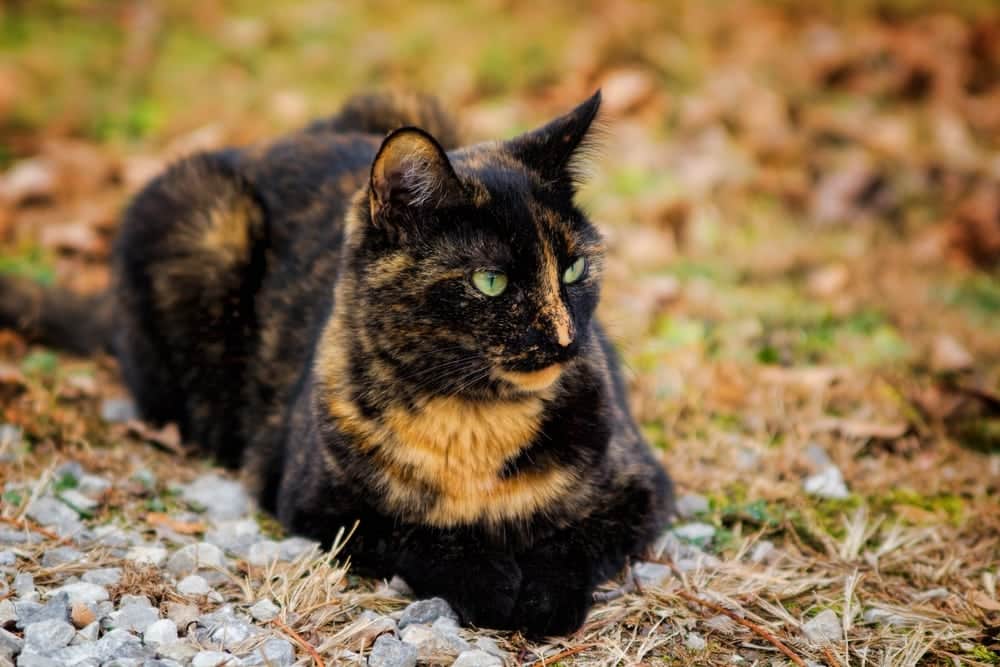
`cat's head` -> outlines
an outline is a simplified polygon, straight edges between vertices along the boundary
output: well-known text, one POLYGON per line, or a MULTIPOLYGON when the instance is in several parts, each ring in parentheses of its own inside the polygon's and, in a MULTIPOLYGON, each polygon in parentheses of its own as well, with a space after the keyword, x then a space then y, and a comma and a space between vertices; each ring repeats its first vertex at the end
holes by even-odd
POLYGON ((573 201, 582 158, 589 144, 600 103, 599 92, 575 109, 538 129, 507 141, 482 144, 446 153, 432 136, 418 128, 401 128, 385 138, 373 162, 366 197, 357 216, 363 220, 353 255, 355 326, 363 328, 365 351, 378 357, 380 366, 390 366, 395 380, 431 394, 510 395, 535 393, 551 387, 592 343, 591 322, 598 299, 603 249, 601 236, 573 201))

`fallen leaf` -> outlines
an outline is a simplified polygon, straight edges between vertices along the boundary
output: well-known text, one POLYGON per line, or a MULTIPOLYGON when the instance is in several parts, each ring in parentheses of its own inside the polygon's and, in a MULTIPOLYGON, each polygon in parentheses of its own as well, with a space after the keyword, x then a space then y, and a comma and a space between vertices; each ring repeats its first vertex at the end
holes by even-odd
POLYGON ((152 512, 146 514, 145 521, 150 525, 156 527, 164 527, 181 534, 190 535, 204 533, 207 529, 205 523, 201 521, 184 521, 176 519, 164 513, 152 512))
POLYGON ((971 590, 967 596, 967 600, 972 604, 982 609, 994 612, 1000 612, 1000 602, 990 597, 981 591, 977 590, 971 590))

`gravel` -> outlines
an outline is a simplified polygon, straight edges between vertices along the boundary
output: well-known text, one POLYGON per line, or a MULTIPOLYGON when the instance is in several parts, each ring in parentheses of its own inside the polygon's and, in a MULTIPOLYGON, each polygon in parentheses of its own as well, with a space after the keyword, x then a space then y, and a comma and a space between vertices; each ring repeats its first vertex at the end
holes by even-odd
POLYGON ((699 633, 691 632, 685 636, 685 646, 689 651, 696 652, 704 651, 707 647, 707 642, 699 633))
POLYGON ((369 656, 368 663, 369 667, 415 667, 418 656, 418 651, 416 647, 405 643, 389 635, 382 635, 376 641, 369 656))
POLYGON ((842 628, 841 621, 837 613, 828 609, 821 612, 807 622, 803 624, 802 628, 804 633, 809 640, 815 643, 831 643, 842 639, 842 628))
POLYGON ((289 667, 295 663, 295 650, 291 643, 282 639, 269 639, 262 643, 256 650, 242 658, 242 664, 247 666, 276 667, 289 667))
POLYGON ((503 667, 503 661, 498 657, 479 649, 474 649, 463 651, 452 665, 452 667, 503 667))
POLYGON ((119 611, 111 613, 109 617, 111 627, 126 630, 137 633, 142 633, 151 625, 159 619, 159 614, 157 610, 150 606, 141 604, 129 604, 122 607, 119 611))
POLYGON ((54 594, 63 593, 68 597, 70 604, 77 603, 95 603, 104 601, 109 599, 109 593, 105 587, 97 584, 83 581, 65 585, 53 591, 54 594))
POLYGON ((250 501, 243 487, 239 482, 227 479, 214 474, 209 474, 200 477, 191 483, 180 487, 182 498, 187 502, 204 508, 206 514, 213 520, 231 520, 241 518, 250 511, 250 501))
POLYGON ((261 622, 266 622, 270 621, 277 616, 280 610, 278 606, 270 600, 262 599, 250 607, 249 612, 254 619, 261 622))
POLYGON ((110 568, 103 568, 86 571, 81 577, 82 581, 103 586, 115 585, 121 580, 122 570, 116 567, 110 568))
POLYGON ((424 600, 419 600, 408 605, 404 610, 398 622, 398 626, 401 631, 412 624, 429 624, 442 617, 450 618, 457 621, 458 617, 443 598, 432 598, 424 600))
POLYGON ((807 494, 826 499, 847 499, 850 495, 840 469, 832 464, 824 467, 817 473, 806 478, 803 483, 803 488, 807 494))
POLYGON ((700 494, 685 494, 677 499, 676 504, 677 513, 683 518, 688 519, 709 512, 709 500, 700 494))

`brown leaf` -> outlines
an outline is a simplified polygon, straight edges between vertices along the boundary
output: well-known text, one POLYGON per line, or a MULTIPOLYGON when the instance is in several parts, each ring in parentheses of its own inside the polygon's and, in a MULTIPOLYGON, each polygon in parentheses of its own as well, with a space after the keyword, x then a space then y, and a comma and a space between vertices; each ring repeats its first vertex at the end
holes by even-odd
POLYGON ((982 609, 994 612, 1000 612, 1000 601, 995 600, 979 590, 973 590, 968 593, 967 598, 968 602, 982 609))
POLYGON ((171 452, 182 455, 185 453, 178 428, 175 423, 168 424, 162 428, 157 429, 139 420, 131 420, 126 423, 128 431, 148 442, 159 446, 171 452))
POLYGON ((181 534, 190 535, 204 533, 206 529, 206 525, 201 521, 184 521, 176 519, 164 513, 151 512, 145 515, 145 521, 150 525, 156 527, 164 527, 181 534))

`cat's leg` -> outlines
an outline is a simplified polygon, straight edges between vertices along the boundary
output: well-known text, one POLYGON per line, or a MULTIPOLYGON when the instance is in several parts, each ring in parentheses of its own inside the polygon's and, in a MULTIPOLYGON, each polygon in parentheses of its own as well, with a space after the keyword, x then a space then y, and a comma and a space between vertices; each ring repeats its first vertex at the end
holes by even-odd
POLYGON ((264 270, 265 213, 252 188, 224 153, 192 156, 172 166, 140 192, 127 209, 114 250, 115 292, 119 322, 113 348, 143 416, 156 421, 177 420, 184 437, 212 451, 223 464, 238 465, 243 442, 240 425, 247 361, 251 357, 256 335, 255 294, 264 270))
POLYGON ((600 508, 585 518, 533 545, 531 549, 517 556, 523 579, 513 614, 518 626, 528 635, 537 637, 570 633, 581 626, 593 602, 593 592, 596 586, 621 571, 628 557, 642 554, 665 524, 671 492, 669 479, 660 467, 653 464, 646 469, 633 469, 610 481, 600 508))
POLYGON ((396 571, 410 586, 419 597, 443 597, 457 613, 464 624, 501 629, 513 629, 519 626, 514 610, 517 597, 522 581, 521 569, 512 553, 488 546, 477 537, 465 531, 416 528, 401 537, 396 571))

